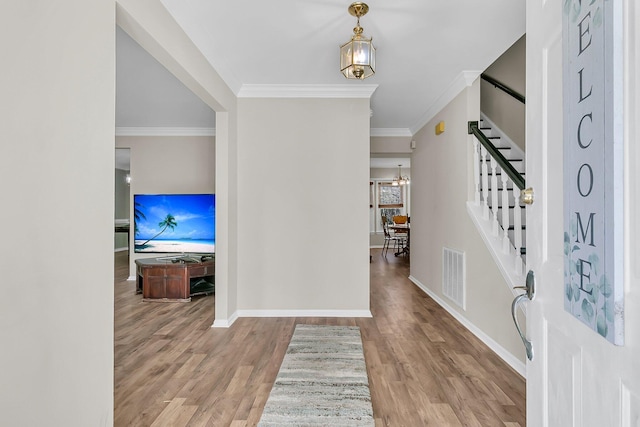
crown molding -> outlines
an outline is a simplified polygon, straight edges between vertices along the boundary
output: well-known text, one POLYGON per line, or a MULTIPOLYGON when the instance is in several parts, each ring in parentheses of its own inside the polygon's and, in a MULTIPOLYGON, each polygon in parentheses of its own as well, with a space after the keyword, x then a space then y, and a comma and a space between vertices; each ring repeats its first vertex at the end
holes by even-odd
POLYGON ((240 98, 370 98, 378 86, 374 84, 370 85, 277 85, 243 84, 237 95, 240 98))
POLYGON ((437 99, 419 120, 416 125, 410 128, 412 134, 416 134, 421 129, 443 109, 463 90, 467 87, 471 86, 475 80, 479 77, 482 71, 464 71, 459 74, 449 86, 437 99))
MULTIPOLYGON (((115 136, 215 136, 215 128, 208 128, 196 127, 192 128, 174 127, 116 127, 115 136)), ((413 135, 409 128, 371 128, 370 132, 370 136, 383 137, 412 137, 413 135)))
POLYGON ((413 135, 409 128, 370 128, 370 136, 375 137, 412 137, 413 135))
POLYGON ((195 127, 116 127, 115 134, 117 136, 215 136, 215 128, 195 127))

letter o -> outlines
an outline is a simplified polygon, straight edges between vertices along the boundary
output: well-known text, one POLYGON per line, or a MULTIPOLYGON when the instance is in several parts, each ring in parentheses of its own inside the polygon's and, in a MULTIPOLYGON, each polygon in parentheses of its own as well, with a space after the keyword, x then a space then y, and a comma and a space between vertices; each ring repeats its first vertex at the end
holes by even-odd
POLYGON ((590 165, 585 163, 579 168, 577 176, 577 185, 578 191, 582 197, 588 197, 591 192, 593 188, 593 171, 590 165), (582 172, 585 167, 588 169, 588 185, 589 183, 588 190, 586 193, 582 191, 582 187, 581 183, 582 181, 581 176, 582 178, 582 172))

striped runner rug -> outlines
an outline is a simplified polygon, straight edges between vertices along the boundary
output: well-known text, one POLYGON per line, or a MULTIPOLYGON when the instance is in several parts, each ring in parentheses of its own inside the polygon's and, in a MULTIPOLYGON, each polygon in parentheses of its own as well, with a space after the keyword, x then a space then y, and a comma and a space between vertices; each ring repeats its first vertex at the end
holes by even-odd
POLYGON ((374 426, 370 393, 359 327, 322 326, 297 324, 258 426, 262 427, 277 426, 346 426, 350 427, 367 426, 374 426))

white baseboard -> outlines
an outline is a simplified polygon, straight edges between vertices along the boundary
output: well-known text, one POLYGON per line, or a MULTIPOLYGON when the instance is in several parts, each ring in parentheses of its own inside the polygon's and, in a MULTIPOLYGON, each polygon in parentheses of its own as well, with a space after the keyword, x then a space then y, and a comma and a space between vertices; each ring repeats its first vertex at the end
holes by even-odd
POLYGON ((125 280, 130 281, 134 281, 136 280, 136 276, 134 275, 135 276, 130 276, 125 280))
POLYGON ((228 328, 240 317, 260 317, 264 318, 269 317, 350 317, 348 318, 356 317, 369 318, 373 317, 370 310, 238 310, 228 319, 215 319, 212 328, 228 328))
POLYGON ((370 310, 238 310, 238 316, 241 317, 350 317, 364 317, 369 318, 373 317, 370 310))
POLYGON ((500 345, 471 322, 454 309, 442 299, 414 277, 409 275, 410 280, 423 291, 433 299, 443 308, 485 344, 510 366, 520 375, 526 379, 526 365, 520 360, 500 345))
POLYGON ((227 319, 215 319, 214 322, 211 327, 214 328, 229 328, 238 318, 238 312, 236 311, 227 319))

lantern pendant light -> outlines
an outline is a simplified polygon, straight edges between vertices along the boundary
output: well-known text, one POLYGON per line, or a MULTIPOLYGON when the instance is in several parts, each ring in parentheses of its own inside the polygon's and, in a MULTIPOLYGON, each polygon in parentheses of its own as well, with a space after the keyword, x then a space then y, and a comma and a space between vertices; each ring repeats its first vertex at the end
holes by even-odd
POLYGON ((340 57, 341 71, 346 78, 351 79, 358 79, 362 80, 375 74, 375 48, 372 42, 372 38, 368 38, 363 35, 363 29, 360 25, 360 17, 365 15, 369 9, 368 4, 361 2, 353 2, 348 9, 349 13, 357 18, 357 24, 353 31, 353 35, 350 41, 340 47, 340 57))

